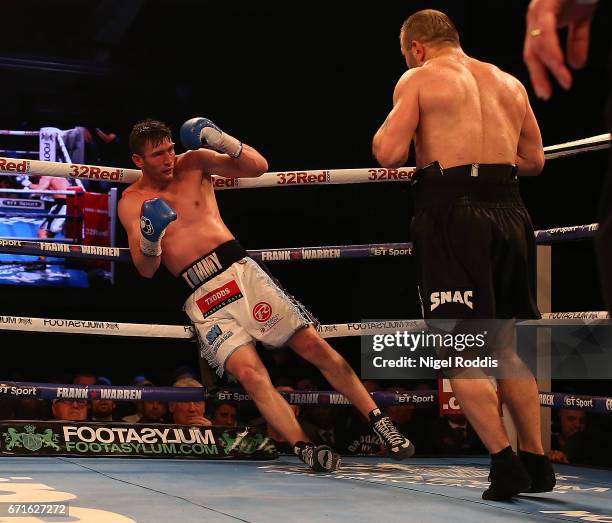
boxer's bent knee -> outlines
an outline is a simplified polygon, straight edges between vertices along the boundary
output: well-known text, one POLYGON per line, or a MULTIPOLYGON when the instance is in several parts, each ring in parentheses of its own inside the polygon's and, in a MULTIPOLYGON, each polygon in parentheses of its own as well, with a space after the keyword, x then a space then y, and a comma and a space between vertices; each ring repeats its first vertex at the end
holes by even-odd
POLYGON ((307 327, 298 331, 292 336, 288 342, 289 346, 302 357, 307 360, 311 361, 326 357, 332 352, 329 346, 312 327, 307 327))
POLYGON ((266 370, 263 366, 257 366, 249 364, 242 365, 236 365, 231 374, 236 378, 247 391, 256 390, 262 387, 270 384, 270 380, 266 370))

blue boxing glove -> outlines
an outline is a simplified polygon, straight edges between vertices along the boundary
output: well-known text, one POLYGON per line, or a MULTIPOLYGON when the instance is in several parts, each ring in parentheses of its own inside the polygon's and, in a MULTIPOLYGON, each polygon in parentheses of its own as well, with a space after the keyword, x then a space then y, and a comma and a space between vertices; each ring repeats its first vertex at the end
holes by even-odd
POLYGON ((21 185, 23 187, 27 189, 32 183, 29 179, 29 175, 20 175, 15 177, 15 181, 21 185))
POLYGON ((180 132, 181 142, 187 149, 194 150, 203 147, 227 154, 233 158, 238 158, 242 151, 243 146, 241 142, 232 136, 224 132, 210 120, 200 117, 195 117, 185 122, 182 126, 180 132))
POLYGON ((169 224, 177 219, 177 215, 164 199, 160 198, 155 198, 144 201, 141 208, 140 227, 141 231, 140 248, 144 255, 154 257, 161 255, 162 251, 161 246, 161 241, 169 224))

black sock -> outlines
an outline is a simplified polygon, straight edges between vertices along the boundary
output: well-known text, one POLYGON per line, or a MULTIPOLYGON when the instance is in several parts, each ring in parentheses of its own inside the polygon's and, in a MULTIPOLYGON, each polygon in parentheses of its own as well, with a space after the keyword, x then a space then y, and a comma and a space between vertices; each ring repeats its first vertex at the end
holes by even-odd
POLYGON ((512 459, 513 456, 515 456, 514 452, 511 446, 509 446, 494 454, 491 454, 491 458, 492 464, 502 463, 512 459))
POLYGON ((519 451, 519 457, 520 459, 530 472, 534 473, 535 472, 546 471, 551 468, 549 459, 546 455, 542 455, 529 452, 525 451, 519 451))
POLYGON ((369 421, 373 422, 377 421, 381 416, 382 418, 382 413, 380 409, 378 407, 374 409, 368 414, 369 421))

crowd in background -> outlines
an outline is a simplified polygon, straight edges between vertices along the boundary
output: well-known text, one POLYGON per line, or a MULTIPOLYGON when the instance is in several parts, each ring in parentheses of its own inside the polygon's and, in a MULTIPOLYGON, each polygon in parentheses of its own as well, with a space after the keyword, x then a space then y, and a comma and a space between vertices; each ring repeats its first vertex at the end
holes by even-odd
MULTIPOLYGON (((34 398, 6 399, 0 400, 0 420, 60 420, 104 422, 120 422, 134 424, 176 424, 194 426, 253 426, 276 442, 277 449, 282 453, 292 454, 292 447, 262 417, 253 403, 221 400, 193 401, 189 402, 88 400, 80 399, 56 399, 52 401, 34 398)), ((415 443, 417 456, 485 455, 486 450, 473 429, 462 414, 440 414, 436 405, 416 407, 412 405, 388 406, 383 409, 398 428, 415 443)), ((385 452, 367 420, 352 407, 323 405, 301 406, 292 405, 291 409, 311 440, 319 444, 329 444, 344 455, 384 456, 385 452)), ((612 442, 604 435, 610 429, 607 417, 576 410, 563 409, 553 412, 551 460, 563 463, 612 466, 612 442)), ((171 383, 154 383, 145 375, 134 376, 130 385, 143 388, 167 385, 178 387, 202 387, 195 370, 186 365, 180 365, 171 375, 171 383)), ((437 389, 437 382, 406 381, 398 383, 370 380, 362 380, 369 393, 381 391, 404 392, 437 389)), ((274 380, 275 387, 281 392, 330 390, 328 385, 310 376, 297 379, 279 375, 274 380)), ((116 385, 107 377, 85 370, 50 382, 90 386, 99 385, 105 386, 116 385)))

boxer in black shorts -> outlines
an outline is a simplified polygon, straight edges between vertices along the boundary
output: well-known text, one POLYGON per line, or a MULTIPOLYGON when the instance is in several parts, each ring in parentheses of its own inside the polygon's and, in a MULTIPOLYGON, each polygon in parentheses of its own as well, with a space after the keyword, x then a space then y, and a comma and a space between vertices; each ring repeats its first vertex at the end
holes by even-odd
POLYGON ((424 318, 540 318, 535 298, 535 239, 531 220, 520 196, 515 166, 507 164, 470 164, 443 169, 437 161, 415 172, 413 190, 415 209, 411 230, 418 270, 417 280, 424 318))
MULTIPOLYGON (((393 108, 373 139, 373 155, 384 167, 400 167, 407 162, 410 144, 414 141, 418 171, 414 180, 415 212, 412 231, 418 265, 418 279, 426 318, 465 319, 457 324, 462 330, 475 319, 536 318, 539 314, 535 303, 533 275, 534 241, 531 223, 518 194, 516 176, 535 176, 542 171, 544 158, 541 135, 525 89, 518 80, 495 66, 470 57, 462 50, 456 28, 446 14, 433 10, 424 10, 411 15, 403 24, 400 35, 401 49, 409 68, 398 81, 393 94, 393 108)), ((506 341, 513 339, 510 319, 495 330, 490 346, 521 372, 496 382, 516 426, 521 450, 518 456, 514 453, 500 416, 497 393, 482 370, 466 380, 458 371, 450 376, 452 389, 466 416, 491 454, 491 484, 483 494, 484 499, 505 500, 521 492, 543 492, 552 490, 555 483, 554 473, 542 447, 538 389, 534 377, 506 341)))

